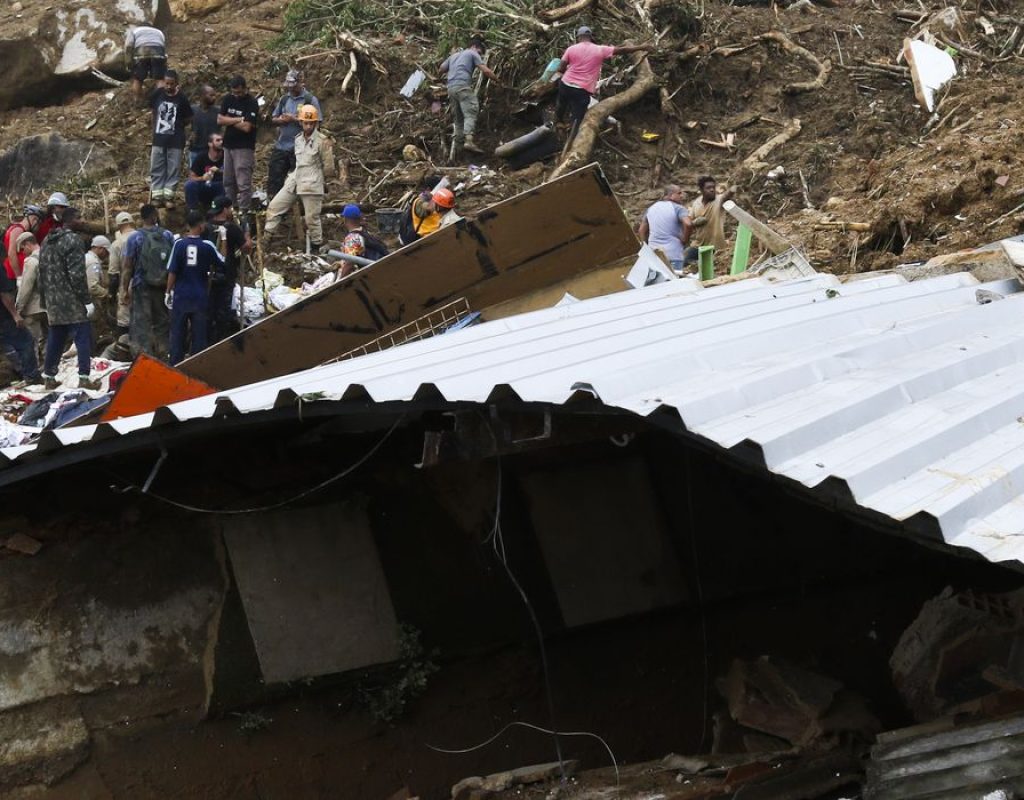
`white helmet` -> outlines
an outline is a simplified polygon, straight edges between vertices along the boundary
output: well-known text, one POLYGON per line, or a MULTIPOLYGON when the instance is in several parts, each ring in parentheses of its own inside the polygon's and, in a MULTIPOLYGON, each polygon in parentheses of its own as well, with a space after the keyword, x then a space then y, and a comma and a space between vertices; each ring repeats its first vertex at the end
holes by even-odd
POLYGON ((47 202, 47 206, 61 206, 68 207, 70 204, 65 194, 58 192, 54 192, 49 198, 47 202))

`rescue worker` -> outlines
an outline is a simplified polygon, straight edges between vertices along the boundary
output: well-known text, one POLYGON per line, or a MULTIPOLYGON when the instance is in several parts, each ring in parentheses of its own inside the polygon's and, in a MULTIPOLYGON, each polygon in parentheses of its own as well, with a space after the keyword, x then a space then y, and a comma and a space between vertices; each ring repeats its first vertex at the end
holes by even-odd
POLYGON ((434 232, 459 218, 454 212, 455 204, 454 192, 445 187, 434 189, 429 196, 420 195, 414 199, 399 234, 399 244, 407 245, 434 232))
POLYGON ((483 153, 482 149, 475 143, 474 136, 479 107, 479 100, 471 83, 476 69, 496 83, 498 79, 494 72, 483 63, 483 56, 486 51, 485 42, 479 37, 473 37, 467 48, 451 55, 440 65, 440 72, 447 75, 447 91, 454 117, 454 137, 456 149, 464 149, 472 153, 483 153))
POLYGON ((163 88, 167 67, 166 45, 164 33, 153 26, 139 25, 129 27, 126 33, 124 45, 125 68, 130 73, 132 89, 136 100, 141 102, 143 98, 143 81, 148 77, 155 78, 155 89, 163 88))
POLYGON ((41 247, 50 231, 63 226, 63 218, 64 210, 70 205, 67 197, 61 192, 54 192, 47 201, 46 214, 39 224, 35 232, 36 238, 41 247))
POLYGON ((237 315, 232 312, 231 303, 242 265, 242 256, 251 252, 253 244, 248 233, 235 222, 232 201, 226 195, 214 199, 209 221, 212 228, 211 233, 219 250, 224 258, 223 263, 216 264, 210 278, 209 303, 209 342, 215 343, 237 331, 239 327, 237 315))
POLYGON ((79 389, 99 390, 99 381, 90 379, 92 336, 88 318, 92 308, 85 268, 85 249, 81 238, 69 228, 78 219, 79 211, 69 206, 64 210, 63 221, 67 226, 51 231, 41 251, 39 268, 42 302, 46 311, 49 327, 43 372, 44 386, 49 391, 60 386, 55 376, 69 336, 74 341, 78 361, 79 389))
POLYGON ((677 185, 671 184, 665 187, 661 199, 650 206, 646 212, 637 232, 642 241, 648 243, 650 247, 662 251, 674 271, 680 272, 684 265, 684 251, 689 241, 692 227, 687 209, 681 205, 682 199, 682 189, 677 185))
POLYGON ((120 211, 115 218, 117 232, 109 250, 108 269, 108 290, 109 310, 108 315, 111 326, 119 335, 126 333, 130 322, 130 308, 129 289, 131 278, 131 271, 125 269, 124 249, 128 238, 135 230, 133 217, 128 211, 120 211))
POLYGON ((576 32, 577 43, 569 47, 563 54, 556 72, 562 73, 556 106, 556 119, 561 122, 567 109, 574 126, 578 128, 590 104, 591 98, 596 92, 603 61, 615 56, 650 50, 651 45, 636 45, 603 46, 595 43, 592 30, 587 26, 580 26, 576 32))
POLYGON ((92 239, 90 247, 85 256, 86 276, 93 310, 89 318, 93 328, 93 342, 97 344, 105 337, 107 330, 104 310, 108 295, 104 280, 104 275, 106 268, 104 262, 108 259, 111 243, 107 236, 97 235, 92 239))
POLYGON ((698 179, 697 184, 700 194, 690 205, 690 213, 694 231, 685 255, 686 264, 694 263, 698 260, 699 246, 714 245, 716 254, 724 253, 727 248, 724 226, 726 212, 721 206, 734 195, 735 186, 719 194, 716 180, 710 176, 703 176, 698 179))
POLYGON ((44 216, 43 210, 35 205, 26 205, 23 210, 23 215, 22 219, 9 225, 3 236, 3 267, 8 277, 17 278, 22 275, 25 256, 19 249, 17 242, 21 235, 27 232, 34 233, 44 216))
POLYGON ((302 130, 294 139, 296 166, 288 175, 282 188, 272 199, 267 210, 266 235, 270 239, 282 220, 289 211, 298 197, 304 206, 306 228, 311 245, 315 250, 323 246, 321 215, 326 180, 335 176, 335 167, 332 140, 317 129, 319 117, 316 107, 306 104, 299 109, 298 117, 302 130))
POLYGON ((159 225, 159 213, 155 207, 149 204, 142 206, 140 213, 142 227, 130 235, 125 243, 122 273, 128 272, 132 275, 129 290, 131 302, 130 339, 133 356, 143 353, 162 359, 166 356, 169 343, 169 315, 165 300, 167 281, 167 264, 174 238, 171 233, 159 225))
POLYGON ((41 354, 45 345, 45 339, 47 332, 47 323, 45 310, 42 306, 38 278, 39 246, 32 232, 23 232, 17 239, 19 250, 24 258, 24 269, 18 284, 16 308, 24 321, 24 325, 33 338, 37 355, 41 354))
MULTIPOLYGON (((342 244, 341 251, 346 254, 355 256, 372 261, 376 261, 388 254, 388 249, 385 243, 365 229, 365 219, 359 206, 354 204, 349 204, 344 207, 342 214, 342 220, 346 230, 346 235, 342 244)), ((344 278, 361 266, 353 262, 343 261, 337 273, 338 279, 344 278)))
POLYGON ((273 198, 283 186, 287 176, 295 167, 294 143, 295 137, 301 133, 301 126, 298 119, 298 113, 303 105, 313 105, 317 110, 318 116, 322 116, 321 106, 317 98, 305 88, 301 70, 292 69, 287 74, 283 83, 285 93, 274 108, 271 118, 272 125, 280 126, 277 139, 270 155, 266 190, 268 198, 273 198))

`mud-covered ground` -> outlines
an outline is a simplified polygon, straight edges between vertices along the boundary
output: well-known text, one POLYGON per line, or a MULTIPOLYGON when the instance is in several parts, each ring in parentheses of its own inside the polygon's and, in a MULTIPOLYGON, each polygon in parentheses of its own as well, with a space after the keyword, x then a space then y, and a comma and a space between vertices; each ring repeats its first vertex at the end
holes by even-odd
MULTIPOLYGON (((592 155, 606 170, 631 220, 659 195, 656 186, 673 180, 693 191, 696 177, 706 173, 739 186, 738 202, 803 246, 817 267, 837 272, 884 268, 1016 234, 1024 225, 1024 215, 1012 214, 994 227, 987 224, 1016 206, 1024 195, 1020 91, 1024 77, 1021 57, 995 58, 1005 27, 987 37, 972 6, 945 36, 978 50, 978 56, 958 55, 959 72, 928 131, 929 114, 918 106, 908 77, 862 70, 864 62, 894 64, 912 24, 893 15, 900 3, 847 1, 834 8, 813 6, 792 10, 732 6, 708 0, 692 31, 667 35, 650 60, 670 99, 665 115, 657 90, 616 115, 622 124, 604 135, 592 155), (815 77, 810 63, 756 37, 774 29, 832 66, 829 79, 821 90, 792 94, 785 87, 815 77), (801 121, 800 133, 765 158, 786 172, 778 181, 742 167, 743 160, 795 118, 801 121), (836 228, 818 230, 816 221, 868 222, 872 230, 855 235, 836 228), (683 62, 673 55, 699 42, 706 52, 683 62), (732 151, 701 144, 734 133, 732 151), (641 141, 644 130, 662 134, 659 143, 641 141)), ((326 51, 318 43, 276 44, 284 7, 280 0, 235 3, 203 18, 169 26, 171 59, 189 92, 207 81, 222 89, 231 74, 245 74, 254 91, 275 102, 284 68, 300 59, 310 88, 324 103, 327 127, 337 138, 345 180, 332 188, 331 202, 387 206, 398 201, 424 172, 445 173, 445 112, 432 109, 429 89, 407 102, 396 92, 413 69, 437 64, 437 43, 417 34, 370 37, 374 63, 360 55, 358 71, 345 93, 341 88, 350 65, 347 53, 326 51), (427 154, 429 163, 403 164, 402 148, 412 143, 427 154)), ((0 115, 0 149, 24 135, 49 130, 111 147, 118 166, 116 175, 70 181, 71 194, 96 217, 102 212, 100 181, 111 208, 135 207, 145 198, 150 119, 124 88, 73 95, 65 105, 16 110, 0 115)), ((481 140, 489 147, 531 130, 535 123, 519 92, 535 77, 526 68, 558 54, 579 18, 570 18, 533 53, 528 40, 490 55, 506 86, 488 86, 483 93, 481 140)), ((456 158, 458 165, 485 164, 494 171, 462 195, 460 205, 467 212, 542 182, 553 164, 509 173, 494 157, 456 158)), ((598 30, 623 31, 622 14, 599 6, 585 17, 598 30)), ((260 137, 257 184, 262 185, 273 132, 267 123, 260 137)), ((628 58, 606 64, 605 74, 622 73, 608 91, 629 85, 628 58)))

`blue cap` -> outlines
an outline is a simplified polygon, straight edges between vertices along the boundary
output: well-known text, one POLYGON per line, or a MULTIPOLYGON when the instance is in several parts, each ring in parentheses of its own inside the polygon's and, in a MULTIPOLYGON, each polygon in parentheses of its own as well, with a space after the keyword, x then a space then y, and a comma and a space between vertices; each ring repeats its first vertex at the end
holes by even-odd
POLYGON ((349 204, 344 207, 342 214, 342 218, 353 219, 357 219, 362 218, 363 215, 358 205, 353 204, 349 204))

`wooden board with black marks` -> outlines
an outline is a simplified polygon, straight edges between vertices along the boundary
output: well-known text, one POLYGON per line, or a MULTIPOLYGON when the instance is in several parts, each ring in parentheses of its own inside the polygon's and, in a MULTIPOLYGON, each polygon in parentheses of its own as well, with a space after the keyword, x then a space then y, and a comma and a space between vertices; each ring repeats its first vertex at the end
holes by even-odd
POLYGON ((600 168, 596 163, 496 204, 404 248, 179 364, 180 371, 224 390, 316 366, 414 320, 455 299, 466 298, 475 311, 534 292, 636 253, 640 245, 600 168))

